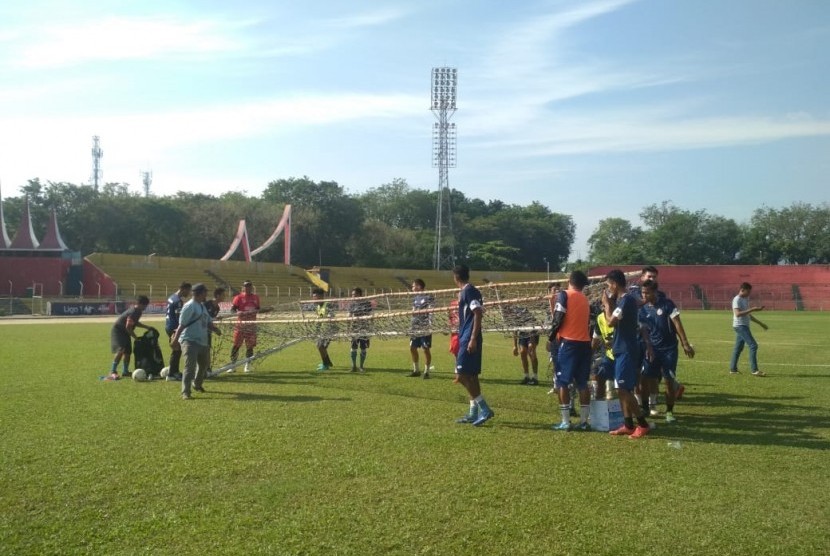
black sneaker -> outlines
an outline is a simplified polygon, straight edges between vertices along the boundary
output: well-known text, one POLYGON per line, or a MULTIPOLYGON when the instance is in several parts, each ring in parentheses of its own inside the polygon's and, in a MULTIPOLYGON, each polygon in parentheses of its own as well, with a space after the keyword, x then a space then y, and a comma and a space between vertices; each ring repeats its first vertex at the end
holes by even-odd
POLYGON ((410 377, 418 377, 422 374, 418 371, 413 371, 406 376, 410 377))
POLYGON ((534 385, 535 386, 539 384, 538 379, 538 378, 531 377, 528 383, 526 384, 530 385, 534 385))
POLYGON ((530 385, 531 383, 531 379, 530 377, 526 375, 522 380, 520 383, 522 385, 530 385))
POLYGON ((194 385, 194 390, 201 393, 205 393, 207 391, 202 387, 195 387, 194 385))

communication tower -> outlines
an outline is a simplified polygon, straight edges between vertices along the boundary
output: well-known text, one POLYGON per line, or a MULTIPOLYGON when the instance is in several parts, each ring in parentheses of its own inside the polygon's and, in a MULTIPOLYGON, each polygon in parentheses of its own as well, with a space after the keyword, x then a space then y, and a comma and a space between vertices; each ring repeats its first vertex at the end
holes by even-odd
POLYGON ((95 192, 98 192, 99 184, 102 180, 103 174, 101 167, 101 159, 103 156, 103 151, 99 144, 100 137, 96 135, 97 136, 93 136, 93 146, 91 152, 93 161, 92 172, 90 180, 94 188, 95 192))
POLYGON ((455 238, 453 232, 451 206, 451 192, 449 188, 448 169, 456 167, 456 124, 448 122, 456 111, 457 69, 448 67, 436 67, 432 69, 431 88, 431 109, 437 120, 433 125, 432 166, 438 168, 439 176, 436 218, 435 246, 433 259, 435 271, 444 267, 451 267, 455 265, 455 238))
POLYGON ((143 186, 144 188, 144 193, 145 197, 149 197, 150 193, 150 189, 152 182, 152 171, 147 170, 147 171, 140 171, 143 186))

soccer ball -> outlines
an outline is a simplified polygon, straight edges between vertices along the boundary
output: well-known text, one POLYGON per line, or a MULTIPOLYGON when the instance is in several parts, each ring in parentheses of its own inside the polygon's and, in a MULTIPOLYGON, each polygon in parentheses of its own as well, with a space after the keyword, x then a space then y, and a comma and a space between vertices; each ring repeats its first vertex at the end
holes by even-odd
POLYGON ((132 376, 133 380, 138 381, 146 381, 148 380, 148 376, 145 370, 143 369, 136 369, 132 374, 132 376))
POLYGON ((168 376, 170 372, 170 368, 168 367, 164 367, 160 372, 160 376, 162 379, 166 379, 168 376))

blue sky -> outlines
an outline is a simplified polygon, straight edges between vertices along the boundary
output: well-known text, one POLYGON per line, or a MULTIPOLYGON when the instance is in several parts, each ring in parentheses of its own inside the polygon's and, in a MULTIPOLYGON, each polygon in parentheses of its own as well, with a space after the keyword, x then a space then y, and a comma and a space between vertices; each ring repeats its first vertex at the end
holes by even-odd
POLYGON ((624 217, 637 224, 642 207, 669 199, 685 210, 702 210, 747 222, 755 207, 827 202, 830 163, 830 2, 823 0, 732 0, 384 1, 178 1, 34 2, 0 4, 0 182, 5 196, 15 196, 28 178, 88 184, 91 171, 91 136, 101 136, 103 181, 127 182, 140 191, 140 170, 152 170, 154 193, 243 191, 258 195, 270 180, 305 175, 315 180, 335 180, 353 194, 403 177, 415 188, 437 188, 438 173, 431 163, 430 72, 436 66, 458 67, 458 166, 450 171, 450 185, 473 197, 525 205, 533 201, 573 216, 578 228, 573 257, 587 255, 586 241, 601 218, 624 217))

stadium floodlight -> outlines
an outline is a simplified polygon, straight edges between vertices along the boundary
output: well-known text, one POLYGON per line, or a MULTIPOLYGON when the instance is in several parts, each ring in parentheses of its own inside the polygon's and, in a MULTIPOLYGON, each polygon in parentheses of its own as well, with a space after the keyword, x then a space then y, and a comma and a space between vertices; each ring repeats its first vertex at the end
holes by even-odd
POLYGON ((456 110, 458 73, 456 68, 444 67, 434 67, 431 76, 431 110, 438 121, 433 124, 433 142, 432 157, 433 167, 439 168, 439 176, 434 257, 434 269, 439 271, 445 262, 451 267, 455 265, 454 238, 452 228, 451 201, 448 179, 448 169, 456 166, 456 124, 448 122, 456 110))

